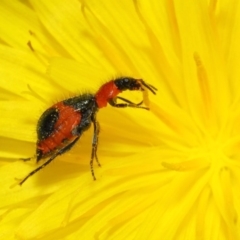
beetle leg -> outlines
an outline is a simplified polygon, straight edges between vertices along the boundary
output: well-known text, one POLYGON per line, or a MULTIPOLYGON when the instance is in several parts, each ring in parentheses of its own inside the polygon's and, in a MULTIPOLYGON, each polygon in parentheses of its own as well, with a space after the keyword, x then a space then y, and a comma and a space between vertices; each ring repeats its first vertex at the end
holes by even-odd
POLYGON ((27 176, 20 181, 19 183, 20 187, 26 180, 37 172, 45 167, 54 160, 57 156, 62 154, 67 151, 70 150, 73 145, 77 142, 80 137, 80 136, 74 139, 74 140, 64 147, 58 150, 44 163, 40 166, 38 167, 27 175, 27 176))
POLYGON ((142 105, 143 101, 142 101, 138 103, 134 103, 127 99, 119 96, 116 97, 116 98, 128 103, 139 106, 142 105))
POLYGON ((31 157, 27 158, 19 158, 19 160, 21 160, 25 162, 25 161, 29 161, 34 157, 31 157))
POLYGON ((149 108, 141 106, 141 105, 143 102, 142 100, 141 102, 136 104, 127 99, 120 97, 115 97, 117 98, 113 98, 108 101, 109 104, 114 107, 120 108, 131 107, 136 108, 140 108, 144 109, 149 110, 149 108), (128 103, 117 103, 116 99, 121 99, 123 101, 128 103))
POLYGON ((97 155, 98 139, 99 134, 100 130, 100 128, 99 124, 96 119, 96 117, 94 114, 92 117, 92 120, 94 128, 94 133, 92 143, 92 150, 90 164, 91 172, 94 180, 96 180, 96 178, 94 172, 93 163, 95 157, 97 163, 99 167, 101 167, 101 163, 100 165, 97 155))

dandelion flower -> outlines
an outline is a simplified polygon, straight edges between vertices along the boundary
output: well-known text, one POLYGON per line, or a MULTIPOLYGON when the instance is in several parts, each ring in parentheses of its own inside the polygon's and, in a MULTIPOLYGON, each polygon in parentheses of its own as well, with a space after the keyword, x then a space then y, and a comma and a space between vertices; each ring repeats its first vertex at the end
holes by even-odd
MULTIPOLYGON (((1 115, 0 124, 1 160, 0 177, 1 185, 0 196, 1 208, 0 239, 162 239, 167 240, 178 239, 239 239, 239 184, 240 130, 238 124, 240 118, 238 81, 240 77, 238 62, 240 55, 238 39, 239 39, 240 7, 237 1, 179 1, 98 1, 94 0, 48 1, 44 0, 14 1, 3 0, 0 7, 0 22, 1 40, 0 49, 1 115), (120 75, 127 75, 145 80, 158 88, 157 96, 149 96, 145 102, 151 110, 102 108, 97 116, 101 126, 100 141, 98 153, 102 168, 94 167, 97 181, 93 181, 89 169, 92 129, 86 132, 75 148, 57 159, 45 169, 33 176, 21 187, 8 188, 15 182, 14 178, 21 178, 35 167, 34 163, 22 162, 19 158, 32 156, 35 150, 36 135, 35 130, 37 120, 43 111, 55 102, 85 91, 96 91, 103 82, 120 75)), ((139 93, 128 93, 129 98, 135 102, 141 101, 142 97, 139 93)))

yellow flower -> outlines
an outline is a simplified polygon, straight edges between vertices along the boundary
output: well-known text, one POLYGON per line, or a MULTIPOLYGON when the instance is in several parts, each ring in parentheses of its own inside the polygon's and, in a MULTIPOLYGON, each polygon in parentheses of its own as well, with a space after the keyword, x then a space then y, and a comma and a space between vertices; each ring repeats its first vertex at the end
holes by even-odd
MULTIPOLYGON (((2 0, 0 7, 0 30, 1 34, 0 55, 0 111, 0 155, 1 159, 0 178, 1 185, 0 194, 0 239, 162 239, 167 240, 178 239, 226 239, 239 240, 239 188, 240 175, 239 126, 240 112, 238 108, 240 96, 238 86, 240 75, 238 60, 240 56, 239 40, 240 6, 235 0, 185 1, 176 0, 162 1, 110 1, 44 0, 14 1, 2 0), (92 181, 89 165, 91 146, 92 128, 84 134, 75 148, 58 158, 45 169, 32 176, 21 186, 11 187, 17 178, 22 178, 36 167, 35 162, 23 162, 18 159, 34 156, 36 137, 35 129, 37 121, 42 112, 54 103, 87 90, 94 92, 106 81, 120 75, 127 75, 145 80, 159 89, 157 95, 144 96, 145 102, 150 107, 150 111, 138 109, 117 109, 109 107, 100 110, 97 116, 101 126, 98 156, 103 168, 93 167, 98 180, 92 181)), ((129 92, 126 96, 134 102, 141 102, 142 94, 129 92)))

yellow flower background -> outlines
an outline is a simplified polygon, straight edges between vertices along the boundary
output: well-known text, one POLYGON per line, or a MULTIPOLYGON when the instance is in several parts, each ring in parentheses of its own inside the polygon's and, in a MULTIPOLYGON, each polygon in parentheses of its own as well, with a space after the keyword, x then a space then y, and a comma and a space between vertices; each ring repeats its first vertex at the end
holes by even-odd
POLYGON ((240 69, 238 65, 240 57, 240 3, 236 0, 185 0, 118 1, 76 0, 11 0, 0 0, 0 133, 0 239, 115 239, 135 239, 234 240, 239 239, 240 187, 240 129, 239 125, 240 115, 240 69), (18 159, 33 156, 35 152, 37 120, 43 111, 57 101, 89 91, 94 92, 106 81, 122 75, 141 78, 159 89, 156 96, 150 93, 144 96, 139 92, 122 94, 134 102, 144 101, 151 111, 139 109, 119 109, 108 107, 99 111, 97 117, 101 127, 98 155, 102 167, 94 167, 97 180, 93 182, 89 165, 91 149, 92 128, 84 134, 73 149, 27 180, 21 187, 14 184, 36 167, 35 160, 24 162, 18 159))

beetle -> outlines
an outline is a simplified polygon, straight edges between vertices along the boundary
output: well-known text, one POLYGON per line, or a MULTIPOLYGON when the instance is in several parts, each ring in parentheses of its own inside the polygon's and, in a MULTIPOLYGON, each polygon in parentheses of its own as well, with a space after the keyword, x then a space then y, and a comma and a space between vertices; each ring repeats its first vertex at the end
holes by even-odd
POLYGON ((99 131, 99 124, 96 118, 96 114, 99 109, 107 106, 108 102, 112 107, 122 108, 129 107, 140 108, 148 110, 149 108, 142 106, 143 101, 136 104, 127 99, 117 96, 123 91, 129 90, 132 91, 142 91, 146 88, 154 94, 156 94, 157 89, 153 86, 145 82, 141 79, 136 79, 129 77, 120 77, 103 84, 95 94, 87 93, 58 102, 46 110, 41 116, 38 121, 37 128, 36 160, 38 162, 43 159, 48 158, 45 162, 27 175, 27 176, 20 180, 19 185, 21 185, 31 176, 49 164, 58 156, 71 149, 80 138, 85 131, 89 129, 92 123, 94 128, 93 132, 92 149, 90 163, 90 167, 93 179, 96 180, 93 167, 94 158, 100 167, 101 166, 97 156, 97 151, 99 131), (116 102, 119 98, 123 102, 121 103, 116 102))

